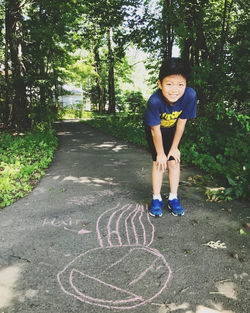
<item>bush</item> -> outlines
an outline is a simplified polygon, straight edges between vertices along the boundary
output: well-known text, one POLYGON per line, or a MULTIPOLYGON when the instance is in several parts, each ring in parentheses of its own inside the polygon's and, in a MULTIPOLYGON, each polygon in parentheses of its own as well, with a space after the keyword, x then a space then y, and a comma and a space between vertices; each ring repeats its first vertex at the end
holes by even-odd
POLYGON ((146 146, 147 144, 144 133, 144 130, 142 126, 142 118, 141 114, 129 114, 125 114, 109 115, 84 121, 94 127, 99 128, 104 132, 109 133, 117 137, 132 143, 141 145, 146 146))
POLYGON ((124 102, 126 107, 127 105, 129 112, 136 113, 142 112, 145 110, 146 102, 141 92, 139 91, 128 91, 125 93, 124 102))
POLYGON ((5 132, 0 134, 0 207, 2 208, 12 203, 18 199, 26 195, 36 184, 41 177, 41 176, 45 174, 44 169, 48 167, 53 157, 53 153, 57 144, 57 138, 54 130, 50 128, 44 129, 44 127, 38 125, 41 130, 37 130, 24 134, 12 134, 5 132))
POLYGON ((205 117, 200 118, 188 123, 182 141, 181 147, 184 160, 199 166, 202 169, 215 177, 219 177, 226 188, 224 195, 226 199, 245 197, 249 194, 249 172, 250 166, 249 153, 250 139, 247 133, 248 122, 244 123, 240 122, 233 116, 225 116, 225 117, 208 121, 205 117))

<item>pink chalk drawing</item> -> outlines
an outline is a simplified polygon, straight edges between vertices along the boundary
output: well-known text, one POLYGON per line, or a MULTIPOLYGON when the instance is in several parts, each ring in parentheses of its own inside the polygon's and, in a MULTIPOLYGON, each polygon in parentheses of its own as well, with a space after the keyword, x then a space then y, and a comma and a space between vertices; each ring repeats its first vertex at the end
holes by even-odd
POLYGON ((154 240, 154 234, 155 230, 147 212, 142 205, 137 204, 133 210, 132 205, 126 205, 119 208, 120 204, 115 207, 102 213, 98 218, 96 224, 96 231, 99 247, 87 251, 79 255, 63 268, 57 275, 58 282, 62 291, 68 295, 88 304, 111 309, 124 310, 132 309, 150 302, 161 294, 166 288, 171 276, 172 272, 164 256, 157 250, 150 247, 154 240))
POLYGON ((50 218, 45 218, 42 224, 43 227, 47 226, 60 227, 64 229, 65 230, 70 231, 76 233, 80 235, 89 233, 92 231, 89 231, 83 228, 76 230, 73 228, 73 229, 71 228, 77 226, 75 227, 79 228, 79 224, 83 224, 81 225, 85 227, 85 221, 81 219, 77 219, 73 220, 70 216, 65 216, 67 217, 60 218, 56 218, 48 219, 50 218))

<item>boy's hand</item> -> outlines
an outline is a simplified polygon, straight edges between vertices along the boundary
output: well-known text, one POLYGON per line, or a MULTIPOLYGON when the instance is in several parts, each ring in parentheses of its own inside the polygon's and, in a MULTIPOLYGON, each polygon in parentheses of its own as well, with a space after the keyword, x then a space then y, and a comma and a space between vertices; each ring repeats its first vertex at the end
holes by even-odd
POLYGON ((180 150, 177 148, 171 148, 168 154, 167 159, 168 161, 171 155, 175 160, 176 162, 180 162, 180 155, 181 157, 180 150))
POLYGON ((162 170, 164 172, 167 168, 167 160, 168 160, 166 155, 164 154, 159 154, 161 155, 157 155, 156 163, 157 167, 158 170, 162 170))

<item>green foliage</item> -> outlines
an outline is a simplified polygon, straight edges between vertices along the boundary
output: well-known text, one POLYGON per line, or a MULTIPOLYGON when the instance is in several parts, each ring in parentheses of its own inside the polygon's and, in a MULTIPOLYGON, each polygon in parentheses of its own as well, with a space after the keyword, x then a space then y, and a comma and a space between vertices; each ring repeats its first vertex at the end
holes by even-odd
POLYGON ((232 197, 228 195, 225 194, 225 188, 223 187, 213 188, 207 187, 206 191, 205 193, 207 197, 207 201, 212 202, 221 202, 228 201, 232 200, 232 197))
POLYGON ((122 114, 111 115, 105 116, 84 121, 83 122, 87 123, 92 126, 100 129, 104 132, 109 133, 117 137, 132 143, 141 145, 146 146, 147 144, 142 125, 142 115, 138 114, 120 113, 122 114))
POLYGON ((58 117, 61 119, 68 119, 87 118, 97 117, 101 116, 97 113, 92 111, 85 111, 82 104, 81 103, 79 104, 75 104, 68 107, 64 107, 60 106, 58 112, 58 117))
POLYGON ((0 133, 0 208, 2 208, 9 205, 18 199, 24 196, 31 191, 41 177, 45 173, 44 171, 52 161, 54 151, 57 145, 57 139, 54 130, 45 126, 39 125, 36 127, 41 129, 33 132, 29 132, 25 134, 11 134, 6 132, 0 133))
POLYGON ((143 96, 141 91, 127 90, 124 91, 119 89, 117 90, 116 88, 117 93, 116 94, 116 100, 117 104, 116 107, 119 112, 141 113, 144 112, 146 106, 146 102, 143 96))
POLYGON ((250 139, 248 129, 249 118, 245 115, 245 122, 239 121, 233 116, 225 116, 220 119, 209 120, 205 117, 196 119, 194 122, 188 123, 182 140, 181 149, 184 160, 199 166, 202 169, 215 177, 219 177, 226 190, 222 192, 224 195, 224 199, 247 197, 250 191, 249 180, 250 165, 249 152, 250 139))
MULTIPOLYGON (((0 122, 7 123, 8 120, 12 127, 24 128, 23 121, 20 114, 10 114, 11 111, 26 114, 25 118, 29 119, 33 122, 28 124, 31 126, 38 122, 43 122, 51 119, 51 112, 55 111, 55 104, 58 98, 63 80, 65 76, 62 70, 70 61, 69 53, 76 49, 75 43, 77 30, 76 27, 79 27, 80 13, 83 6, 81 2, 72 0, 66 2, 42 0, 26 1, 20 5, 19 1, 13 1, 7 0, 0 3, 6 13, 14 15, 5 18, 5 21, 10 22, 19 16, 19 24, 17 28, 13 27, 17 22, 6 27, 5 40, 0 41, 0 64, 9 64, 10 73, 8 79, 9 82, 4 91, 2 96, 0 90, 0 97, 6 100, 5 108, 12 108, 9 110, 5 110, 0 116, 0 122), (22 77, 25 92, 23 92, 23 106, 27 106, 27 112, 21 109, 18 112, 20 105, 16 105, 15 92, 19 89, 14 85, 15 77, 12 73, 19 73, 16 62, 11 59, 15 58, 20 61, 19 68, 23 69, 25 73, 22 77), (15 48, 15 53, 10 51, 13 40, 9 40, 9 38, 18 38, 18 56, 15 48), (5 49, 5 53, 3 63, 1 59, 1 48, 5 49), (15 8, 16 5, 16 9, 8 10, 8 6, 15 8), (10 35, 7 34, 7 29, 9 29, 10 35), (53 102, 54 108, 50 107, 53 102)), ((3 29, 8 25, 1 24, 1 20, 2 14, 0 14, 0 38, 3 29)))
POLYGON ((130 112, 135 113, 143 112, 144 111, 146 106, 146 102, 143 97, 142 93, 139 91, 128 91, 125 93, 125 97, 124 102, 125 104, 128 108, 130 112))

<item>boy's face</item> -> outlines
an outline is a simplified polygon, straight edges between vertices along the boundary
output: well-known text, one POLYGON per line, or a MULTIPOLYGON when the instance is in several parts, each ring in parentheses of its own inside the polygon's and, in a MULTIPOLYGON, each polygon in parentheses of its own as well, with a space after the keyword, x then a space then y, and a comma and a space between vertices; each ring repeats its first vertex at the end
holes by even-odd
POLYGON ((166 76, 162 81, 162 83, 159 79, 158 82, 159 87, 162 91, 162 93, 166 100, 173 106, 175 102, 182 97, 185 91, 186 85, 186 79, 184 76, 180 75, 169 75, 171 76, 166 76))

